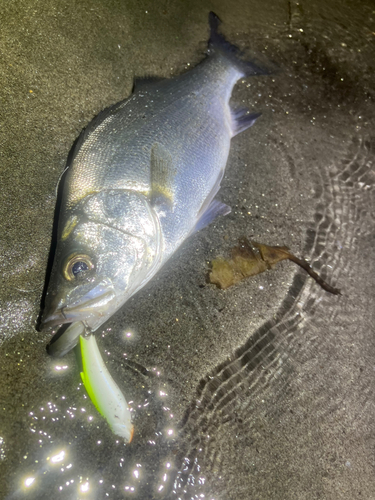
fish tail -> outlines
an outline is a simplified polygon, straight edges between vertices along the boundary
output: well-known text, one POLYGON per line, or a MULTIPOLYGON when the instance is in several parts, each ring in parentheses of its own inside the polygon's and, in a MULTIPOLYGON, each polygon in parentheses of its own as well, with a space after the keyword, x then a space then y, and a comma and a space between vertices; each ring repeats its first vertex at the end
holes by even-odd
POLYGON ((218 28, 221 23, 221 21, 215 13, 211 11, 209 15, 210 37, 208 47, 208 53, 210 54, 219 52, 225 57, 230 60, 232 64, 242 72, 244 76, 263 75, 270 74, 270 71, 266 68, 259 66, 251 61, 242 60, 243 54, 239 48, 227 41, 223 35, 218 32, 218 28))

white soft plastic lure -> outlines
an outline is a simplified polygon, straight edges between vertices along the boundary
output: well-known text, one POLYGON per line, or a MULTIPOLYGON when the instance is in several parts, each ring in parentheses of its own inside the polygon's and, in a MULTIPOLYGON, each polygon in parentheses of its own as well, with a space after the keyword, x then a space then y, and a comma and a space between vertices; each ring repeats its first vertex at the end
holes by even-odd
POLYGON ((107 421, 115 435, 122 436, 129 444, 133 438, 134 428, 131 419, 131 415, 130 410, 124 396, 116 383, 110 374, 102 358, 94 335, 90 335, 86 337, 80 336, 80 346, 82 362, 82 367, 81 378, 90 398, 97 409, 107 421))

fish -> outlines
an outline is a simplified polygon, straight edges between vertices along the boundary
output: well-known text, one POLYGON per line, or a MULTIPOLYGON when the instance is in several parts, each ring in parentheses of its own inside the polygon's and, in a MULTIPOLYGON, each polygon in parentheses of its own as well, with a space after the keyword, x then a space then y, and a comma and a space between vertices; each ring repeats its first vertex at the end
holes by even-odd
POLYGON ((66 327, 55 346, 52 342, 49 347, 50 354, 61 357, 78 343, 79 337, 91 334, 97 330, 136 293, 150 281, 187 238, 208 225, 215 219, 230 212, 230 207, 216 199, 227 163, 232 138, 252 126, 261 113, 230 106, 230 100, 233 88, 238 80, 245 77, 270 74, 268 69, 244 58, 240 50, 225 39, 219 31, 220 19, 212 11, 209 15, 210 36, 207 55, 198 65, 185 73, 169 79, 136 81, 133 92, 128 98, 104 110, 93 119, 77 140, 64 180, 58 224, 56 249, 42 316, 42 330, 66 327))

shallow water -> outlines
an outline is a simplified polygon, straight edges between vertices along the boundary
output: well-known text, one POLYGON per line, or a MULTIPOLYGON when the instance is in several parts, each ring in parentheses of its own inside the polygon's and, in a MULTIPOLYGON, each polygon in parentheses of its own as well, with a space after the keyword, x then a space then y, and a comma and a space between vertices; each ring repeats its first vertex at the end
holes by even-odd
POLYGON ((223 2, 64 2, 7 2, 0 11, 1 94, 1 257, 0 310, 1 319, 0 390, 0 490, 6 499, 201 498, 220 500, 247 498, 317 499, 371 498, 375 490, 374 423, 374 205, 374 66, 375 10, 370 2, 237 2, 234 7, 223 2), (188 241, 155 279, 106 324, 98 340, 111 372, 127 397, 134 412, 135 436, 130 446, 116 439, 85 395, 73 353, 56 362, 46 354, 47 334, 35 331, 48 256, 57 182, 74 139, 97 112, 130 94, 133 76, 154 75, 165 77, 181 73, 202 60, 208 36, 207 11, 214 10, 222 19, 226 37, 248 52, 252 47, 281 68, 275 75, 239 81, 232 101, 264 113, 253 128, 235 138, 219 198, 234 210, 188 241), (329 295, 289 262, 223 292, 205 282, 210 259, 225 255, 243 235, 264 243, 286 245, 310 261, 314 269, 343 292, 341 297, 329 295))

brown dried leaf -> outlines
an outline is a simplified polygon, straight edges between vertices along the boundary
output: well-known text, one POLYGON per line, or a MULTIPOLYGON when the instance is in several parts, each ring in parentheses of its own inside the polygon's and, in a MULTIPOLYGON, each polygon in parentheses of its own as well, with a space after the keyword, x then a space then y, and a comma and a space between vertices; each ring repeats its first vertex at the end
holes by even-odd
POLYGON ((300 266, 324 289, 330 293, 335 294, 341 294, 340 290, 333 287, 326 283, 310 266, 307 262, 294 256, 286 246, 271 246, 251 241, 252 245, 260 252, 254 252, 249 242, 246 238, 241 238, 239 246, 232 248, 231 253, 231 259, 227 259, 219 258, 212 261, 212 268, 209 274, 209 282, 215 284, 221 289, 225 289, 239 282, 248 277, 259 274, 272 267, 278 262, 288 259, 300 266))

